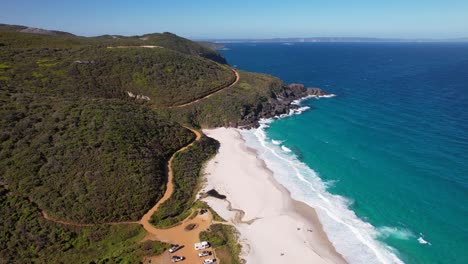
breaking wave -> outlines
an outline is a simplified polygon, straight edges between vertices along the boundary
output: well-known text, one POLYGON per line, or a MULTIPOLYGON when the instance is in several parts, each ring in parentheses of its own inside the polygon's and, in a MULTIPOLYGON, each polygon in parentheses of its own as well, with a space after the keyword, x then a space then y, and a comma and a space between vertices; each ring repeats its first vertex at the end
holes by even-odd
MULTIPOLYGON (((280 140, 269 139, 266 130, 274 119, 261 120, 259 128, 240 131, 248 146, 256 150, 260 158, 264 160, 267 166, 273 172, 274 178, 290 191, 293 198, 306 203, 316 210, 324 229, 335 248, 350 263, 366 263, 370 264, 379 263, 389 264, 394 263, 404 263, 399 258, 396 251, 392 248, 377 239, 391 236, 401 239, 409 239, 416 236, 408 230, 389 227, 377 228, 359 218, 349 207, 353 202, 345 197, 329 193, 326 188, 331 184, 322 181, 316 172, 299 160, 295 154, 288 148, 281 144, 280 140)), ((274 118, 282 118, 302 113, 310 108, 306 106, 289 111, 291 112, 274 118)), ((298 106, 303 101, 318 96, 309 96, 294 102, 298 106)), ((421 238, 417 240, 421 243, 428 242, 421 238)), ((325 98, 336 96, 330 95, 325 98)))
MULTIPOLYGON (((284 146, 276 145, 269 139, 265 130, 273 120, 263 120, 259 128, 248 130, 241 130, 242 135, 248 146, 257 150, 260 158, 264 160, 268 168, 273 171, 274 177, 291 192, 292 197, 297 200, 302 201, 315 208, 326 233, 337 251, 342 254, 349 263, 403 263, 397 256, 395 250, 377 240, 382 233, 394 231, 389 229, 378 230, 370 224, 358 218, 349 207, 350 201, 344 197, 327 192, 327 186, 314 171, 301 161, 292 153, 284 151, 284 146)), ((399 235, 404 238, 407 234, 403 232, 399 235)))
POLYGON ((292 150, 283 145, 282 147, 281 145, 281 149, 285 152, 290 153, 288 152, 292 152, 292 150))
POLYGON ((283 142, 281 141, 280 141, 272 139, 272 143, 275 145, 279 145, 283 142))

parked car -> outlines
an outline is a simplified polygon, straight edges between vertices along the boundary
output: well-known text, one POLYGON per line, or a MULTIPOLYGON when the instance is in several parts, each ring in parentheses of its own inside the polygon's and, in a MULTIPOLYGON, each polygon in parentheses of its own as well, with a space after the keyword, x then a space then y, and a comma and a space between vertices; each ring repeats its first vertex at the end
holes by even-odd
POLYGON ((172 262, 178 262, 184 260, 184 257, 182 256, 173 256, 171 259, 172 262))
POLYGON ((175 252, 181 248, 181 246, 176 244, 177 245, 173 245, 169 250, 170 253, 174 253, 175 252))
POLYGON ((210 244, 206 241, 202 241, 204 242, 195 243, 195 250, 199 250, 209 248, 210 246, 210 244))
POLYGON ((215 262, 215 259, 205 259, 203 262, 203 264, 211 264, 215 262))
POLYGON ((199 257, 203 257, 211 255, 211 252, 209 251, 202 251, 204 252, 200 252, 198 255, 199 257))

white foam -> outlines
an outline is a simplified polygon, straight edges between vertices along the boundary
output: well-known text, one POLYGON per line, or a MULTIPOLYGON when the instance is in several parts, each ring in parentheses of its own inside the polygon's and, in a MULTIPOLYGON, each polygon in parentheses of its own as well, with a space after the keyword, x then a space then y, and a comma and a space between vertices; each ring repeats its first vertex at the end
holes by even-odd
MULTIPOLYGON (((307 106, 303 106, 303 107, 296 108, 294 109, 290 109, 288 113, 286 114, 282 114, 273 118, 278 119, 289 117, 295 115, 299 115, 306 111, 310 109, 311 108, 307 106)), ((258 122, 261 123, 261 122, 262 121, 258 122)))
POLYGON ((317 98, 331 98, 337 96, 334 94, 329 94, 325 95, 317 96, 317 98))
POLYGON ((283 142, 281 141, 272 139, 272 143, 275 145, 279 145, 283 142))
POLYGON ((433 245, 429 242, 427 241, 422 237, 424 237, 423 234, 420 233, 420 237, 416 240, 421 244, 429 245, 433 245))
POLYGON ((432 245, 427 241, 425 240, 421 237, 420 237, 417 239, 420 244, 427 244, 432 245))
POLYGON ((328 94, 326 95, 309 95, 293 101, 290 103, 293 105, 300 105, 303 101, 308 100, 313 98, 317 99, 324 98, 329 98, 336 97, 336 95, 334 94, 328 94))
POLYGON ((415 237, 415 235, 409 230, 404 228, 390 227, 384 226, 378 228, 379 236, 379 237, 384 238, 392 237, 393 238, 403 240, 408 240, 415 237))
MULTIPOLYGON (((371 225, 359 219, 349 207, 353 202, 341 196, 331 194, 326 191, 327 186, 314 171, 305 164, 298 160, 296 156, 284 153, 286 147, 277 145, 269 142, 265 130, 274 119, 260 120, 260 127, 256 129, 242 130, 241 133, 249 146, 257 150, 260 156, 265 162, 268 168, 272 170, 275 178, 282 184, 291 191, 293 198, 304 202, 315 208, 327 234, 334 247, 344 256, 349 263, 403 263, 396 255, 393 249, 376 240, 376 238, 383 233, 378 231, 371 225)), ((302 113, 310 108, 301 107, 292 111, 288 114, 276 118, 280 118, 302 113)), ((389 229, 383 228, 384 232, 389 229)), ((296 104, 300 104, 300 99, 296 104)))
POLYGON ((281 145, 281 149, 286 152, 288 153, 292 152, 292 150, 283 145, 282 147, 281 145))
POLYGON ((325 184, 316 173, 305 164, 298 160, 296 156, 282 151, 282 147, 272 144, 268 139, 265 130, 267 124, 272 122, 264 120, 258 129, 246 130, 240 131, 248 146, 257 150, 260 158, 264 160, 268 168, 273 171, 274 177, 290 191, 294 199, 305 202, 316 209, 319 217, 330 240, 338 251, 344 256, 349 263, 403 263, 396 255, 393 249, 376 240, 380 233, 371 225, 358 218, 353 211, 349 209, 349 200, 341 196, 328 193, 325 184))
MULTIPOLYGON (((383 227, 378 230, 370 224, 357 217, 355 213, 349 207, 353 201, 344 197, 327 192, 327 187, 331 184, 322 181, 318 174, 301 161, 293 154, 284 152, 283 146, 277 145, 269 141, 265 130, 275 119, 264 119, 259 122, 260 128, 240 131, 248 146, 257 150, 260 158, 264 160, 268 168, 272 171, 274 178, 288 189, 294 199, 304 202, 315 208, 325 231, 328 237, 338 252, 342 254, 348 263, 366 263, 370 264, 379 263, 403 263, 398 257, 395 250, 376 239, 386 233, 396 234, 402 238, 410 237, 412 233, 408 230, 383 227)), ((309 107, 300 107, 275 118, 283 118, 307 111, 309 107)), ((328 98, 336 96, 332 94, 324 96, 310 96, 297 100, 293 104, 299 105, 302 101, 312 98, 328 98)), ((422 238, 417 241, 425 243, 422 238)))
POLYGON ((292 105, 299 105, 304 101, 312 98, 316 98, 318 97, 313 95, 310 95, 303 97, 299 99, 297 99, 291 102, 292 105))

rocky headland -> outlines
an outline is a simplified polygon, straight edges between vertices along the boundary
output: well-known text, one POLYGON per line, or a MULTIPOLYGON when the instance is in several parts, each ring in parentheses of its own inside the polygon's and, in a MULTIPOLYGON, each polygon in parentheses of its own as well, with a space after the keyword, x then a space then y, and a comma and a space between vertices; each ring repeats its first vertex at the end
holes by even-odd
POLYGON ((281 91, 277 93, 272 93, 270 99, 258 103, 255 108, 246 107, 241 111, 242 119, 237 126, 242 128, 257 127, 259 119, 272 118, 284 114, 288 114, 290 110, 299 108, 300 106, 294 103, 294 101, 310 96, 320 97, 330 95, 319 88, 307 88, 302 84, 293 83, 282 87, 281 91))

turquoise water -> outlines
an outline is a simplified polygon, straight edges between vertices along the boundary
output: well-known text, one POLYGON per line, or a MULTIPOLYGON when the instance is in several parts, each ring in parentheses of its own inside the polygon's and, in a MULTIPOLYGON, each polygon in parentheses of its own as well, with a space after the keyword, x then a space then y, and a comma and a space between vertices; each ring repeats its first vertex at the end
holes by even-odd
POLYGON ((227 44, 229 50, 223 51, 230 64, 241 69, 272 74, 288 82, 299 82, 309 86, 317 86, 338 96, 329 99, 309 100, 301 104, 313 108, 301 114, 274 121, 258 130, 244 133, 249 145, 257 148, 271 169, 276 170, 275 177, 291 191, 296 199, 303 200, 316 208, 327 232, 336 248, 352 263, 399 263, 468 263, 468 44, 416 43, 302 43, 289 46, 278 44, 227 44))

